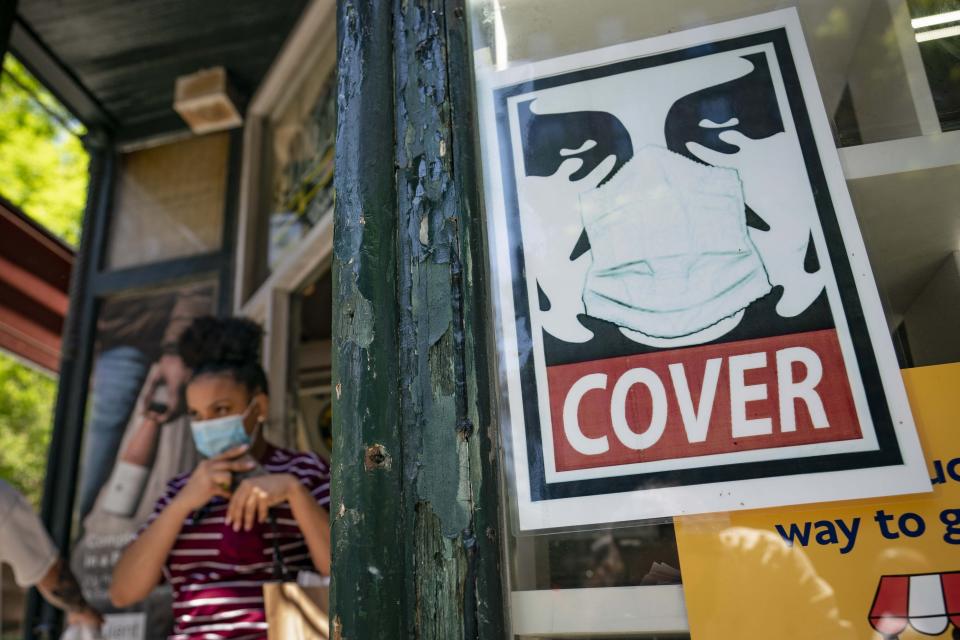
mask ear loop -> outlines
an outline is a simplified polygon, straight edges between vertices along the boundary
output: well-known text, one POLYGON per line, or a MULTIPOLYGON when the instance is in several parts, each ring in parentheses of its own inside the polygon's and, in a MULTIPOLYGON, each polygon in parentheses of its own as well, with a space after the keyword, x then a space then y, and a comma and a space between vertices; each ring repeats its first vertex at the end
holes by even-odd
MULTIPOLYGON (((257 417, 257 421, 253 430, 250 435, 250 439, 251 443, 255 443, 266 421, 264 416, 261 415, 257 417)), ((242 414, 245 419, 249 412, 256 402, 255 396, 242 414)))

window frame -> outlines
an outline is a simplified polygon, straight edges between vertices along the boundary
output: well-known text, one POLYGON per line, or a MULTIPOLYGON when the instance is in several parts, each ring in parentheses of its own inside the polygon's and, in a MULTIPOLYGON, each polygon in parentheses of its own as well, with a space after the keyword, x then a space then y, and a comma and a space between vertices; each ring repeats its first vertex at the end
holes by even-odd
POLYGON ((235 314, 248 317, 262 324, 266 333, 263 356, 264 366, 270 371, 271 423, 280 442, 291 442, 294 434, 291 422, 295 401, 289 386, 294 373, 290 347, 291 325, 295 305, 293 298, 298 291, 320 277, 331 268, 333 245, 333 210, 332 205, 319 221, 277 265, 264 281, 258 284, 258 272, 265 247, 261 246, 266 220, 266 176, 272 166, 268 152, 271 125, 288 107, 297 94, 306 75, 316 73, 332 74, 336 66, 336 4, 334 0, 312 0, 306 9, 250 103, 246 117, 238 208, 236 266, 233 286, 235 314))

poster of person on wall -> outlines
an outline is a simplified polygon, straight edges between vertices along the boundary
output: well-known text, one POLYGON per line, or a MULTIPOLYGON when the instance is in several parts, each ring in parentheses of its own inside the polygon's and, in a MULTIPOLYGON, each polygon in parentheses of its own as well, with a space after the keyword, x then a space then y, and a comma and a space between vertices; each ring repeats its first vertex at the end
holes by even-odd
POLYGON ((796 12, 791 9, 515 67, 481 76, 481 127, 506 424, 520 529, 540 529, 931 490, 882 311, 796 12))
POLYGON ((184 387, 190 374, 177 353, 176 342, 195 317, 213 313, 216 285, 208 281, 118 295, 102 302, 98 316, 96 351, 90 385, 90 408, 86 423, 77 501, 77 516, 81 525, 80 537, 71 555, 72 566, 87 599, 106 615, 105 636, 119 640, 150 640, 168 637, 172 628, 172 598, 168 587, 161 584, 145 602, 122 612, 111 606, 108 592, 114 566, 120 554, 146 522, 171 477, 193 468, 198 461, 184 404, 184 387))

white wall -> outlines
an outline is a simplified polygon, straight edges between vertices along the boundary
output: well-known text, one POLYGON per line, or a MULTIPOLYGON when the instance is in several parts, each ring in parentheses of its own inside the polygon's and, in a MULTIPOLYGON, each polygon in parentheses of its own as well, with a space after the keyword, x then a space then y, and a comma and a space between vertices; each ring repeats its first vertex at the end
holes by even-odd
POLYGON ((905 314, 904 318, 910 350, 912 354, 915 366, 922 366, 960 361, 960 252, 954 251, 943 263, 905 314))

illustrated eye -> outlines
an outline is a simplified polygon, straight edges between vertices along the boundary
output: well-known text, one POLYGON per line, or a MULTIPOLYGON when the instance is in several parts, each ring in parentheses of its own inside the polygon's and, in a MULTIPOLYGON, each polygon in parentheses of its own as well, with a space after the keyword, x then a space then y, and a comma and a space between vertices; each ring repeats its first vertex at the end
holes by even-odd
POLYGON ((729 128, 738 126, 740 123, 739 119, 735 117, 730 117, 727 121, 720 123, 715 122, 707 118, 701 119, 698 124, 701 128, 714 129, 729 128))

